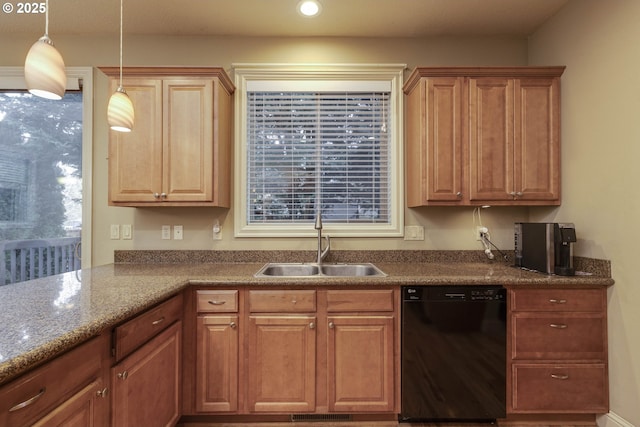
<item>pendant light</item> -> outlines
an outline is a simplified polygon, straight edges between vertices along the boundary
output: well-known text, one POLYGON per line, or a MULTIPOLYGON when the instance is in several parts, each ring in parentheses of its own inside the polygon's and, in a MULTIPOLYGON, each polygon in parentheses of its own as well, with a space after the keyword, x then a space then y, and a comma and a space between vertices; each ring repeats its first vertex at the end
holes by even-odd
POLYGON ((123 132, 130 132, 134 124, 134 109, 133 104, 122 85, 123 53, 123 0, 120 0, 120 63, 119 86, 109 99, 107 115, 108 123, 112 130, 123 132))
POLYGON ((48 35, 49 11, 49 2, 47 0, 45 7, 45 34, 32 45, 26 57, 24 71, 28 91, 37 96, 49 99, 59 100, 63 97, 65 92, 67 81, 64 61, 62 57, 55 47, 48 35))

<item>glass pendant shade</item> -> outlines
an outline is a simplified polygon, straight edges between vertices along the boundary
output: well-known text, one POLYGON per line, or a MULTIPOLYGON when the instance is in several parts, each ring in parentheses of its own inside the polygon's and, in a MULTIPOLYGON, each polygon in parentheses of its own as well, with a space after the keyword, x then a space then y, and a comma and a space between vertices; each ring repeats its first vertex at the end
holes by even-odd
POLYGON ((62 57, 49 38, 46 34, 33 44, 28 53, 25 62, 25 78, 27 86, 29 92, 37 96, 49 99, 60 100, 64 95, 67 82, 65 65, 62 57))
POLYGON ((133 127, 135 117, 133 103, 122 86, 119 87, 112 95, 109 101, 107 115, 108 123, 111 129, 120 132, 130 132, 133 127))

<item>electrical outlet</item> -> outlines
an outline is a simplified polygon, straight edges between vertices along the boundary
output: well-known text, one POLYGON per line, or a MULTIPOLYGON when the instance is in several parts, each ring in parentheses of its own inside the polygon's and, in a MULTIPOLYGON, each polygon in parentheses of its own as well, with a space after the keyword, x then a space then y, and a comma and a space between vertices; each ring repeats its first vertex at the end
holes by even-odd
POLYGON ((165 240, 170 240, 171 238, 171 226, 169 225, 162 225, 162 229, 161 227, 162 233, 162 239, 165 240))
POLYGON ((420 240, 424 240, 424 227, 422 226, 405 226, 404 240, 414 240, 412 241, 420 240))
POLYGON ((131 240, 132 238, 132 228, 131 224, 123 224, 122 227, 122 239, 125 240, 131 240))
POLYGON ((221 227, 219 220, 216 220, 214 224, 212 229, 213 233, 213 240, 222 240, 221 227))
POLYGON ((482 235, 488 233, 488 228, 483 226, 477 226, 476 229, 476 239, 477 241, 481 241, 482 239, 482 235))
POLYGON ((181 225, 174 225, 174 234, 173 236, 174 240, 182 240, 183 238, 183 226, 181 225))

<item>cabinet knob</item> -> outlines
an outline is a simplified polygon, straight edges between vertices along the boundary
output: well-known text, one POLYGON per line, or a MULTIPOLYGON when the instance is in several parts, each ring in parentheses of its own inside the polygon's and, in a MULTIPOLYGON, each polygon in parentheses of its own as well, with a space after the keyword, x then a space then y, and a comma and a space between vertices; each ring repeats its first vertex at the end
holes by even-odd
POLYGON ((522 197, 523 196, 523 192, 516 192, 516 196, 518 197, 522 197))
POLYGON ((460 198, 458 199, 462 198, 462 192, 457 192, 456 194, 457 198, 460 198))
POLYGON ((128 370, 127 372, 126 370, 121 373, 118 373, 117 376, 120 379, 125 380, 128 376, 128 370))
POLYGON ((232 322, 229 323, 229 326, 233 329, 235 329, 237 327, 236 323, 232 321, 232 322))
POLYGON ((162 199, 166 199, 167 198, 167 194, 163 192, 163 193, 160 194, 160 198, 162 199))
POLYGON ((153 196, 155 199, 159 199, 160 198, 160 194, 156 192, 156 193, 153 194, 153 196))
POLYGON ((314 322, 312 322, 309 324, 309 328, 311 329, 315 329, 315 325, 316 326, 314 322))
POLYGON ((99 390, 96 393, 96 395, 99 397, 105 398, 107 397, 109 393, 109 389, 107 388, 103 388, 105 389, 99 390))
POLYGON ((333 322, 329 322, 329 328, 332 329, 336 326, 334 324, 333 322))

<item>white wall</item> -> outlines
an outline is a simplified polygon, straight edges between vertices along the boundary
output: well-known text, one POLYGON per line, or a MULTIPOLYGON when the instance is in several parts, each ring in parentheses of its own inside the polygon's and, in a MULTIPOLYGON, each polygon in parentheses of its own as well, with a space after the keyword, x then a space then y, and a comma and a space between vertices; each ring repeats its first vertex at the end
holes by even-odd
POLYGON ((533 220, 553 220, 557 217, 569 218, 575 222, 577 231, 582 238, 575 246, 578 255, 612 260, 612 273, 616 283, 609 291, 609 312, 610 402, 613 416, 602 419, 600 424, 640 426, 640 270, 638 264, 640 233, 634 222, 640 218, 640 128, 640 53, 637 47, 640 42, 640 3, 636 0, 573 0, 530 39, 529 52, 531 65, 563 64, 567 66, 562 83, 563 205, 559 210, 533 216, 533 220))

